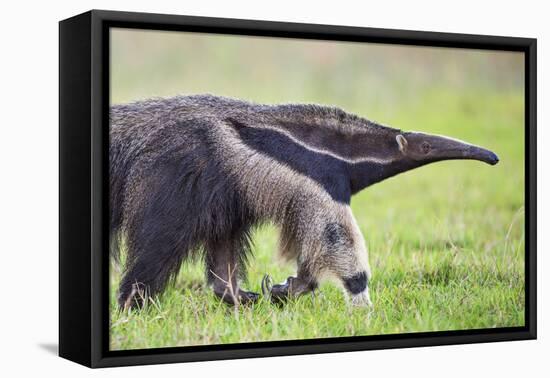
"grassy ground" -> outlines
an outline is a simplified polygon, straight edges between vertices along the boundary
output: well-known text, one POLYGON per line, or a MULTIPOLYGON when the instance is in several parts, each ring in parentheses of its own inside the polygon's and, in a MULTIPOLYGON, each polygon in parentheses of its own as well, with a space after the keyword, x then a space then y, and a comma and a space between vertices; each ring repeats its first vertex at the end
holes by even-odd
MULTIPOLYGON (((283 63, 264 62, 254 65, 269 71, 272 87, 255 86, 249 76, 265 77, 251 69, 245 71, 237 62, 243 50, 202 48, 209 57, 224 53, 227 71, 208 71, 209 64, 204 64, 204 81, 182 69, 183 79, 169 79, 179 61, 172 49, 163 48, 162 42, 152 44, 156 61, 169 62, 160 72, 169 71, 168 77, 142 74, 153 71, 140 57, 147 48, 147 38, 126 35, 112 41, 122 47, 113 56, 113 102, 119 102, 156 95, 169 95, 176 91, 172 85, 179 85, 186 92, 208 92, 253 99, 259 102, 320 102, 342 106, 348 110, 406 130, 419 130, 456 137, 490 148, 499 155, 501 162, 494 167, 471 161, 442 162, 400 175, 367 189, 353 198, 352 208, 367 243, 373 275, 370 287, 373 309, 353 308, 347 304, 339 288, 325 282, 315 296, 304 296, 279 309, 264 301, 249 307, 232 308, 220 303, 205 286, 203 268, 200 262, 184 265, 176 283, 141 311, 117 312, 115 298, 121 268, 113 264, 111 272, 111 349, 126 349, 377 334, 515 326, 524 325, 524 236, 523 102, 520 71, 509 58, 465 57, 463 66, 456 66, 457 53, 442 57, 435 53, 408 55, 407 64, 389 53, 363 67, 359 54, 344 64, 334 51, 321 59, 328 67, 318 67, 318 73, 298 65, 301 81, 282 75, 289 70, 283 63), (411 81, 405 80, 400 67, 416 67, 411 81), (336 66, 342 75, 332 83, 327 72, 334 72, 336 66), (425 54, 435 66, 421 69, 425 54), (366 91, 363 97, 359 88, 383 88, 378 92, 366 91), (514 73, 507 76, 496 76, 495 71, 514 73)), ((255 245, 246 288, 259 292, 262 275, 267 272, 278 282, 295 273, 293 265, 280 262, 276 255, 277 229, 265 225, 255 232, 255 245)), ((271 59, 258 52, 258 59, 271 59)), ((307 58, 296 55, 296 62, 307 58)))

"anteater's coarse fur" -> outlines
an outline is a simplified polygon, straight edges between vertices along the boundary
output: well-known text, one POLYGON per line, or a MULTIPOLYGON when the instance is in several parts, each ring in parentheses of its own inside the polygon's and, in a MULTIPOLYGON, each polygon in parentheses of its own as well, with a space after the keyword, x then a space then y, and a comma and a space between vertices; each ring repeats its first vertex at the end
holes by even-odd
POLYGON ((258 295, 239 288, 251 249, 251 232, 254 226, 267 222, 277 225, 281 231, 279 247, 282 255, 297 262, 297 276, 271 288, 273 298, 298 295, 315 289, 321 277, 327 275, 337 278, 351 295, 354 304, 370 303, 367 284, 370 276, 365 243, 349 207, 351 195, 378 181, 429 162, 451 158, 469 158, 463 156, 429 155, 426 145, 430 140, 436 152, 439 139, 435 137, 384 127, 336 108, 313 105, 263 105, 208 95, 196 95, 144 101, 112 106, 110 114, 110 233, 112 249, 116 256, 121 239, 125 241, 127 252, 124 275, 119 288, 119 304, 123 307, 139 304, 141 299, 161 292, 186 258, 202 254, 206 263, 207 280, 217 295, 230 303, 255 301, 258 295))

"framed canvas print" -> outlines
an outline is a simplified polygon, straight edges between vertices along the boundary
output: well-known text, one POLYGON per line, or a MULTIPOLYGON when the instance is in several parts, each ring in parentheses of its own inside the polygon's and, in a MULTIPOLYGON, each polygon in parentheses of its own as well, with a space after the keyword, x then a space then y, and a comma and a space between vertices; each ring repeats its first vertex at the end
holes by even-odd
POLYGON ((529 339, 536 338, 536 178, 536 39, 102 11, 94 10, 60 22, 60 356, 91 367, 98 367, 529 339))

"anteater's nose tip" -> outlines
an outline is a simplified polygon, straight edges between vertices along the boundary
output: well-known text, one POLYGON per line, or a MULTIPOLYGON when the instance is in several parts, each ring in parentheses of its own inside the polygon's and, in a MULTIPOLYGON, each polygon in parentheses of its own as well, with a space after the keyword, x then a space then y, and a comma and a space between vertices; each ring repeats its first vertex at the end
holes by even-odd
POLYGON ((499 161, 499 157, 494 153, 491 152, 491 155, 489 159, 489 163, 492 165, 496 165, 499 161))

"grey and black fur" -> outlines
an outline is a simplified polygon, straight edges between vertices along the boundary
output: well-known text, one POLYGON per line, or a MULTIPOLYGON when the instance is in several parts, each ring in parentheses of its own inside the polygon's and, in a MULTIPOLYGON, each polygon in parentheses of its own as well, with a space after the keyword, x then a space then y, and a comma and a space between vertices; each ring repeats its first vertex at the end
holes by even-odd
POLYGON ((138 304, 140 298, 160 293, 175 276, 184 260, 198 254, 204 254, 207 279, 215 294, 229 303, 256 301, 259 295, 239 287, 251 249, 251 229, 262 222, 273 222, 281 229, 279 248, 282 255, 297 262, 297 275, 267 289, 275 301, 313 291, 322 277, 329 275, 337 278, 357 305, 369 305, 368 284, 370 274, 365 243, 349 206, 352 195, 373 184, 402 172, 436 161, 451 159, 475 159, 494 164, 499 160, 491 151, 448 138, 388 128, 336 108, 313 105, 262 105, 207 94, 150 100, 112 107, 110 114, 110 233, 113 251, 117 252, 119 241, 125 240, 128 252, 125 270, 119 289, 119 303, 122 308, 138 304))

